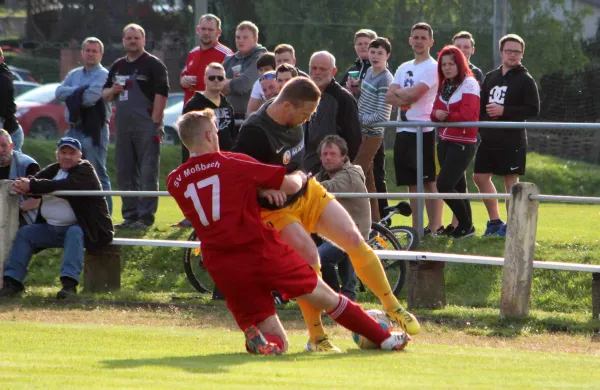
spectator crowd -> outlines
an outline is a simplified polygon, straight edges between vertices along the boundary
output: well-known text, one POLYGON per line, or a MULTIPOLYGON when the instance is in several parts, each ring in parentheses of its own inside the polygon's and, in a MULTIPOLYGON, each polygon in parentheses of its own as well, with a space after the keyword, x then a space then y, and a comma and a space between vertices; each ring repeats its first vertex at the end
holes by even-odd
MULTIPOLYGON (((506 193, 526 170, 527 134, 525 128, 515 129, 464 127, 452 123, 484 121, 525 122, 538 116, 540 103, 536 83, 522 63, 526 43, 516 34, 505 35, 497 42, 503 64, 485 74, 470 61, 475 52, 475 39, 469 32, 459 31, 433 58, 434 30, 428 23, 417 23, 407 31, 409 48, 398 42, 394 50, 411 50, 415 58, 390 71, 391 41, 365 28, 355 32, 353 40, 357 58, 336 81, 339 66, 333 53, 323 50, 313 52, 305 73, 297 64, 294 48, 285 42, 277 45, 272 52, 260 44, 259 28, 248 20, 236 25, 234 51, 220 43, 221 21, 215 14, 202 15, 196 29, 200 45, 189 52, 180 77, 180 87, 185 92, 183 113, 211 108, 214 112, 221 150, 243 150, 250 134, 243 138, 234 120, 247 120, 265 109, 265 104, 274 100, 287 82, 297 77, 309 77, 320 90, 321 97, 316 110, 304 124, 304 139, 293 149, 282 152, 280 164, 296 163, 306 171, 315 174, 327 189, 338 192, 386 193, 384 128, 372 124, 398 119, 393 158, 396 184, 417 192, 417 129, 409 124, 416 121, 443 122, 442 128, 423 127, 423 177, 425 193, 467 193, 467 167, 474 161, 473 181, 481 193, 496 193, 491 175, 502 175, 506 193)), ((91 37, 82 41, 81 66, 71 71, 55 92, 58 99, 66 103, 70 128, 57 145, 57 162, 42 170, 32 157, 22 154, 23 132, 15 117, 14 98, 9 73, 0 51, 0 118, 4 130, 0 131, 0 179, 11 179, 20 198, 20 229, 4 270, 4 284, 0 296, 12 296, 22 291, 29 261, 35 251, 48 247, 63 247, 65 254, 60 279, 64 285, 57 296, 63 299, 76 291, 85 247, 93 250, 110 242, 114 228, 146 229, 154 225, 158 197, 124 197, 121 208, 123 222, 113 227, 110 217, 113 213, 111 197, 57 197, 45 194, 60 189, 112 189, 106 166, 109 137, 108 124, 114 108, 117 133, 115 143, 116 182, 121 191, 158 191, 161 143, 164 132, 163 114, 170 88, 167 68, 160 59, 146 51, 146 33, 142 26, 129 23, 122 32, 124 54, 107 69, 101 65, 105 47, 99 39, 91 37)), ((426 234, 463 238, 475 235, 470 202, 463 199, 432 199, 425 201, 428 219, 426 234), (443 226, 444 201, 453 213, 452 223, 443 226)), ((342 274, 342 284, 332 287, 354 299, 356 278, 348 257, 336 247, 326 242, 319 252, 324 259, 323 276, 333 273, 335 263, 342 274)), ((342 202, 366 236, 371 221, 379 221, 386 199, 342 202)), ((484 200, 489 217, 483 236, 505 236, 507 229, 496 200, 484 200)), ((273 140, 251 140, 256 155, 273 140)), ((182 144, 182 163, 189 159, 189 152, 182 144)), ((191 226, 185 218, 175 226, 191 226)), ((413 227, 418 222, 413 212, 413 227)), ((285 120, 293 122, 293 113, 285 120)))

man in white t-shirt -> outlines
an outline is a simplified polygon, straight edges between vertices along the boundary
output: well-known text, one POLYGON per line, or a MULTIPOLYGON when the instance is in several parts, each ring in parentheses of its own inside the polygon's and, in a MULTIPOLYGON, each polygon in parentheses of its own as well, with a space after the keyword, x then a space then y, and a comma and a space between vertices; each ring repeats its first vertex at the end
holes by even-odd
MULTIPOLYGON (((438 86, 437 63, 430 55, 430 49, 434 43, 432 27, 426 23, 417 23, 412 27, 409 42, 415 55, 415 59, 401 65, 396 72, 394 79, 387 93, 386 102, 399 108, 398 113, 398 121, 429 121, 438 86)), ((394 147, 394 161, 397 185, 408 186, 410 192, 417 192, 417 162, 416 135, 417 129, 413 127, 398 127, 394 147)), ((425 192, 432 193, 437 192, 435 180, 435 133, 433 127, 425 127, 423 131, 423 176, 425 192)), ((429 221, 425 234, 435 234, 443 232, 442 218, 443 202, 440 198, 433 200, 425 200, 429 221)), ((410 199, 413 210, 417 210, 417 199, 410 199)), ((417 227, 417 213, 413 213, 413 227, 417 227)))

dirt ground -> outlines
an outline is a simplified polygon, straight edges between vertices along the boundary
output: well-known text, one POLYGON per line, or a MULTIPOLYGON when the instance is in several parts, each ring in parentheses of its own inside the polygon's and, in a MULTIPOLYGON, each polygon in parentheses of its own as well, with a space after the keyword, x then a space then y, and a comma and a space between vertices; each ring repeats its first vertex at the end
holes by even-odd
MULTIPOLYGON (((24 308, 17 305, 0 306, 0 321, 95 324, 127 326, 146 326, 196 328, 198 329, 218 327, 235 331, 237 328, 231 316, 218 308, 208 308, 200 312, 196 310, 183 310, 175 306, 154 309, 140 308, 113 308, 99 307, 92 309, 82 309, 64 308, 59 310, 40 308, 24 308)), ((499 337, 471 335, 459 330, 451 330, 427 323, 421 333, 413 338, 413 342, 418 343, 467 347, 482 347, 564 353, 582 354, 600 356, 600 337, 588 335, 546 334, 527 335, 516 337, 499 337)), ((300 320, 287 320, 284 313, 284 325, 290 334, 305 334, 304 325, 300 320)), ((347 337, 347 331, 337 326, 327 326, 328 333, 333 337, 347 337)))

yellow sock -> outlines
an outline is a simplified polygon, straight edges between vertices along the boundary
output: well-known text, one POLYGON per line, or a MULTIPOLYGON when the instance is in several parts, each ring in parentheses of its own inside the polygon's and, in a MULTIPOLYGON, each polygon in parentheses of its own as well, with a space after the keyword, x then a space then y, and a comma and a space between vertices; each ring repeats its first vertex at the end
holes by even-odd
POLYGON ((297 299, 298 306, 300 307, 305 323, 309 332, 310 341, 314 342, 316 340, 325 336, 325 331, 321 319, 321 310, 313 307, 311 304, 306 301, 301 299, 297 299))
POLYGON ((360 246, 348 251, 347 252, 355 269, 357 275, 361 280, 380 300, 385 310, 392 310, 397 308, 401 305, 393 294, 381 263, 379 259, 371 247, 367 243, 363 242, 360 246))

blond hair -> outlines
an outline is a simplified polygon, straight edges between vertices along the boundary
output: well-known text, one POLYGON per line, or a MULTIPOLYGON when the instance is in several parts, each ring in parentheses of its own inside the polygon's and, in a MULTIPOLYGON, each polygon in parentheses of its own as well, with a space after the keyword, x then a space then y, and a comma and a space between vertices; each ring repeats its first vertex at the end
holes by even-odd
POLYGON ((185 145, 188 150, 192 151, 202 139, 203 135, 213 126, 215 126, 216 118, 214 111, 208 108, 200 111, 192 111, 185 114, 180 117, 177 122, 178 133, 182 143, 185 145))
POLYGON ((237 25, 236 30, 236 31, 244 29, 246 29, 250 30, 255 38, 258 37, 259 31, 258 27, 252 22, 250 21, 243 21, 237 25))
POLYGON ((122 35, 124 37, 126 32, 131 29, 136 30, 134 31, 139 31, 144 39, 145 37, 145 30, 139 25, 134 23, 130 23, 123 28, 122 35))

